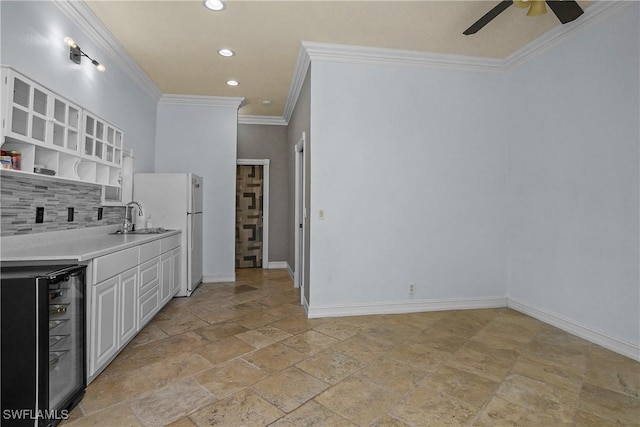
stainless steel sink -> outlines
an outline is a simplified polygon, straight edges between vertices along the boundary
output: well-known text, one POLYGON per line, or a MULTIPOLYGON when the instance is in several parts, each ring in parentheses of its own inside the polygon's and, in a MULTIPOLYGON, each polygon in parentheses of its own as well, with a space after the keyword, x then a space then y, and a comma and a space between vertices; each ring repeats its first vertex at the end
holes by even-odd
POLYGON ((144 234, 159 234, 167 232, 172 231, 172 230, 165 229, 161 227, 158 227, 154 228, 148 228, 131 231, 125 232, 122 229, 110 234, 121 235, 128 235, 133 234, 137 235, 144 234))

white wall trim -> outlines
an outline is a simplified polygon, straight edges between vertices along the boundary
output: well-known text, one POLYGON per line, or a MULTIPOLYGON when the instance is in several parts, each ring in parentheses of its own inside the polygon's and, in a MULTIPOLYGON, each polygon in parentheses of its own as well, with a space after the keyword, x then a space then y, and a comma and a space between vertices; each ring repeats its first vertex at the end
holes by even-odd
POLYGON ((243 97, 232 97, 210 96, 180 95, 174 94, 163 94, 157 103, 160 105, 171 105, 194 106, 220 107, 227 108, 233 108, 237 110, 246 99, 243 97))
POLYGON ((486 298, 472 298, 429 300, 414 300, 408 301, 386 302, 362 303, 341 305, 325 306, 310 306, 308 310, 308 318, 330 317, 353 316, 379 314, 396 314, 433 311, 450 310, 482 309, 487 308, 499 308, 507 306, 507 298, 503 297, 488 297, 486 298))
POLYGON ((270 261, 267 268, 270 269, 288 269, 288 263, 285 261, 270 261))
POLYGON ((288 123, 293 112, 306 75, 312 61, 324 61, 357 63, 381 65, 395 65, 442 69, 493 72, 502 72, 507 71, 525 62, 530 58, 560 43, 576 31, 596 21, 621 7, 635 2, 632 1, 597 1, 586 9, 585 13, 577 20, 568 24, 560 25, 526 45, 505 59, 475 57, 460 55, 449 55, 415 51, 322 43, 303 41, 300 48, 283 115, 283 120, 288 123))
POLYGON ((230 282, 234 282, 236 281, 236 277, 235 272, 234 274, 222 275, 212 275, 204 276, 203 279, 203 283, 213 283, 230 282))
POLYGON ((294 277, 294 272, 291 266, 287 261, 286 263, 286 267, 288 271, 290 277, 293 283, 294 277))
POLYGON ((305 78, 310 65, 311 60, 303 44, 299 50, 297 59, 289 89, 284 111, 282 116, 287 125, 291 117, 304 83, 305 78))
POLYGON ((597 1, 589 7, 581 17, 574 21, 563 25, 559 25, 537 38, 503 60, 503 69, 508 70, 518 67, 533 57, 546 51, 562 43, 575 32, 584 27, 598 21, 616 11, 620 8, 627 6, 634 2, 626 1, 597 1))
POLYGON ((508 307, 577 336, 635 360, 640 362, 640 347, 620 340, 592 329, 588 327, 581 325, 570 319, 510 298, 506 301, 508 307))
POLYGON ((267 116, 245 115, 238 115, 238 124, 263 125, 285 126, 288 124, 283 117, 273 116, 267 116))
POLYGON ((345 62, 366 64, 404 66, 427 68, 481 71, 504 71, 503 60, 495 58, 488 58, 426 52, 362 46, 320 43, 303 41, 302 46, 306 51, 311 61, 345 62))
MULTIPOLYGON (((124 48, 106 28, 90 9, 83 1, 71 0, 61 0, 52 2, 71 20, 102 50, 106 52, 110 59, 116 63, 153 101, 157 102, 162 94, 155 84, 138 65, 124 48)), ((82 42, 78 40, 79 43, 82 47, 82 42)), ((69 36, 78 37, 73 35, 69 36)))
POLYGON ((269 222, 270 218, 269 213, 270 206, 269 201, 270 186, 269 183, 270 171, 269 167, 270 163, 270 159, 237 159, 237 165, 246 165, 250 166, 255 165, 259 165, 263 166, 263 229, 262 262, 263 268, 269 268, 269 222))

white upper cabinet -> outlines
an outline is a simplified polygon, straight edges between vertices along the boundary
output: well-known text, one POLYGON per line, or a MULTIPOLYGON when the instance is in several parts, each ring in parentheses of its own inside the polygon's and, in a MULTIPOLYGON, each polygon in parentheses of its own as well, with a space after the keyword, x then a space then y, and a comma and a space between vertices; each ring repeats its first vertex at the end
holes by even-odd
POLYGON ((19 169, 15 165, 11 172, 50 176, 54 178, 97 184, 110 187, 121 187, 123 178, 123 131, 107 121, 60 96, 8 67, 2 67, 2 151, 20 152, 21 158, 19 169))

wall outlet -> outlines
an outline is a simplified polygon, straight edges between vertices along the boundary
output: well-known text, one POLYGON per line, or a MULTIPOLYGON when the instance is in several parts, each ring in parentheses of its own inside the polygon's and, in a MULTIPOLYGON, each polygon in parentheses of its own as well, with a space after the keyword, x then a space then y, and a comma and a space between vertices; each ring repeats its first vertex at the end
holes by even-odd
POLYGON ((412 283, 409 284, 408 293, 411 295, 413 295, 415 291, 415 285, 412 283))
POLYGON ((36 215, 35 222, 38 223, 43 223, 44 221, 44 207, 37 207, 36 210, 36 215))

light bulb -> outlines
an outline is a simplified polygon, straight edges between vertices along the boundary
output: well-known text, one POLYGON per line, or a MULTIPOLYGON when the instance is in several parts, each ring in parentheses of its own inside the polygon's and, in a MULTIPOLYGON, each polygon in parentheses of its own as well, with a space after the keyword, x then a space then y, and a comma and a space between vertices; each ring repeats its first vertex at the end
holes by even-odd
POLYGON ((224 9, 224 3, 220 0, 204 0, 204 6, 209 9, 215 11, 220 11, 224 9))
POLYGON ((69 46, 73 48, 77 47, 77 45, 74 40, 70 37, 65 37, 64 40, 65 43, 69 46))

